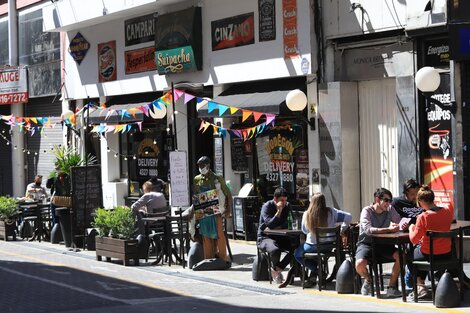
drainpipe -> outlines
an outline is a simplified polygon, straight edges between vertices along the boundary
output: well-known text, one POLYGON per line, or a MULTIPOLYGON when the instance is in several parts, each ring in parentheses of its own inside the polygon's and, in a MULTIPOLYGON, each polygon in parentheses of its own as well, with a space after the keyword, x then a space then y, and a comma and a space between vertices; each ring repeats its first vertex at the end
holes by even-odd
MULTIPOLYGON (((13 196, 17 197, 25 195, 25 173, 26 169, 25 164, 25 158, 23 150, 24 148, 24 135, 12 126, 11 128, 12 154, 12 174, 13 196)), ((12 66, 18 66, 18 26, 17 17, 16 0, 8 0, 8 26, 9 48, 9 64, 12 66)), ((24 116, 24 104, 11 104, 11 114, 14 116, 24 116)))

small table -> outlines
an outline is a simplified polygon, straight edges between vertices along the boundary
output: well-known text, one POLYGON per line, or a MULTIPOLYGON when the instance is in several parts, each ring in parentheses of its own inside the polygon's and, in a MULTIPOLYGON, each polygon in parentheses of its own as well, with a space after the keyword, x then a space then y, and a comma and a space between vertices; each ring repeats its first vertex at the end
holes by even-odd
POLYGON ((28 241, 34 241, 32 240, 38 239, 39 242, 41 242, 42 238, 46 235, 43 228, 42 209, 45 208, 49 207, 49 203, 40 203, 35 202, 31 203, 19 204, 19 210, 23 216, 24 217, 25 212, 33 212, 32 216, 36 216, 35 227, 33 235, 33 237, 28 241))
MULTIPOLYGON (((289 238, 291 244, 291 248, 292 252, 298 247, 300 240, 300 236, 304 233, 300 230, 278 229, 270 229, 266 228, 264 231, 264 234, 274 236, 281 236, 289 238)), ((298 265, 296 260, 291 260, 292 266, 289 270, 286 279, 283 283, 279 285, 279 288, 283 288, 290 284, 296 274, 298 274, 298 265)))

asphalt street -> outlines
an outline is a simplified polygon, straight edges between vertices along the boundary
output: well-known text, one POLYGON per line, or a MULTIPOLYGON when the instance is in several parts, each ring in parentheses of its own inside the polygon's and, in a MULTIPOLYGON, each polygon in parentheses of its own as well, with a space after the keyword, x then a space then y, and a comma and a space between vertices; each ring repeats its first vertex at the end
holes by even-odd
POLYGON ((231 246, 234 253, 234 262, 231 269, 224 271, 195 272, 181 266, 151 265, 143 260, 140 266, 129 266, 125 267, 117 262, 97 262, 94 251, 70 251, 61 245, 52 245, 47 243, 21 241, 0 243, 0 312, 30 313, 53 312, 81 313, 162 312, 336 312, 470 312, 469 292, 461 307, 452 309, 437 309, 428 301, 424 303, 404 303, 399 299, 379 299, 357 295, 338 295, 330 285, 328 290, 320 292, 315 288, 302 290, 298 279, 294 285, 283 289, 265 282, 256 282, 251 279, 251 264, 256 252, 254 245, 241 242, 232 242, 231 246))

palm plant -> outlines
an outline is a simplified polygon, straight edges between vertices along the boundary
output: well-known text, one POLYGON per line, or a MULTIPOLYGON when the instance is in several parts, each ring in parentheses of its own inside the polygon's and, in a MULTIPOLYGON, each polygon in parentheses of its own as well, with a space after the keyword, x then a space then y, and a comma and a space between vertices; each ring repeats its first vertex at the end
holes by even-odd
POLYGON ((96 163, 96 157, 90 154, 89 154, 83 159, 80 154, 72 147, 66 147, 62 146, 54 145, 52 152, 56 159, 56 167, 61 171, 70 176, 71 171, 71 167, 78 166, 87 165, 91 165, 96 163))

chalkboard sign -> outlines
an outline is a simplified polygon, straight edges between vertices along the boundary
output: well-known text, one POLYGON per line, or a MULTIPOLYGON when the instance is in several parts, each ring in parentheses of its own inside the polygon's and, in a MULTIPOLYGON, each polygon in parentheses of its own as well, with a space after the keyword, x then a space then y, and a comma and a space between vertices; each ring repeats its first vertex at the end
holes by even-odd
POLYGON ((236 137, 232 137, 234 138, 231 138, 231 156, 232 170, 236 172, 247 172, 248 170, 248 164, 244 149, 244 143, 242 139, 236 137))
POLYGON ((223 142, 223 138, 221 137, 214 137, 214 171, 217 175, 222 176, 224 176, 224 167, 223 142))
POLYGON ((82 234, 85 232, 85 228, 90 228, 92 220, 91 214, 98 208, 102 207, 102 194, 101 171, 100 166, 95 165, 91 166, 71 167, 71 174, 72 196, 72 206, 74 213, 75 222, 73 226, 76 227, 74 231, 75 234, 82 234))
POLYGON ((171 199, 170 197, 171 206, 190 206, 189 197, 189 184, 188 167, 187 156, 186 151, 171 151, 169 155, 170 161, 170 179, 171 199))

